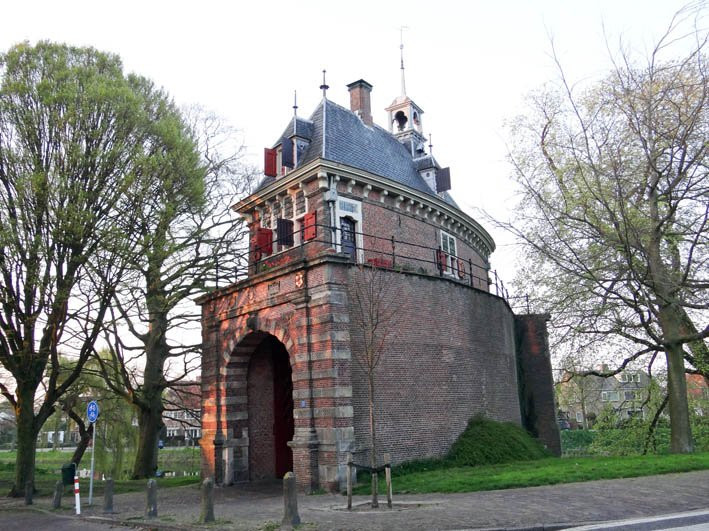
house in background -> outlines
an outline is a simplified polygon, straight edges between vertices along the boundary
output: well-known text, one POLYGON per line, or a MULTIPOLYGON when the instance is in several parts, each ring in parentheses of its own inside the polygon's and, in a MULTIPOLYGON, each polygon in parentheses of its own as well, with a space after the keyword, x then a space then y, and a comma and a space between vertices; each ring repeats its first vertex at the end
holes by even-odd
MULTIPOLYGON (((647 406, 643 406, 643 402, 647 399, 651 380, 648 374, 640 370, 628 370, 607 378, 592 375, 588 376, 578 376, 566 371, 557 385, 557 398, 560 416, 568 420, 574 426, 586 429, 591 428, 601 411, 609 407, 617 413, 620 419, 626 419, 636 417, 645 418, 648 412, 647 406)), ((608 366, 604 365, 597 368, 601 371, 608 371, 608 366)))
POLYGON ((165 444, 172 446, 177 445, 192 445, 197 443, 201 437, 201 385, 198 381, 168 389, 165 394, 164 402, 165 408, 163 415, 163 422, 165 426, 165 444))
POLYGON ((709 415, 709 379, 699 374, 686 374, 687 390, 688 398, 690 403, 690 407, 694 408, 695 414, 704 416, 709 415))

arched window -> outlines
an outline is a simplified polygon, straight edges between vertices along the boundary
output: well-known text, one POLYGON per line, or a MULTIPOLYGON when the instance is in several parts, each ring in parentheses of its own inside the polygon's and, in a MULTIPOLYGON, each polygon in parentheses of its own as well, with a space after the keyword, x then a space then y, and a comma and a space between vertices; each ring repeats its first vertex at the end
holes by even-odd
POLYGON ((397 123, 397 126, 399 131, 403 131, 405 127, 408 120, 408 119, 404 112, 400 110, 395 115, 394 119, 397 123))
POLYGON ((356 259, 356 223, 352 218, 348 217, 340 217, 341 239, 341 244, 342 252, 348 254, 352 259, 356 259))

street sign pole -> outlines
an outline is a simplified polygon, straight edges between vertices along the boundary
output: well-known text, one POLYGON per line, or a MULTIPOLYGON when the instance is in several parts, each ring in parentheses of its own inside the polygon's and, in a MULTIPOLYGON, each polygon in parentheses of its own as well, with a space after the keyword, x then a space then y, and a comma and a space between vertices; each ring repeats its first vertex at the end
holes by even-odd
POLYGON ((93 430, 93 436, 91 458, 90 483, 89 488, 89 494, 88 505, 91 506, 92 504, 93 487, 94 475, 94 466, 95 452, 96 430, 96 422, 92 422, 93 430))
POLYGON ((93 430, 93 435, 91 454, 91 460, 90 481, 88 505, 92 505, 93 486, 94 474, 95 451, 96 433, 96 424, 99 414, 99 407, 97 401, 90 401, 87 407, 87 420, 91 423, 93 430))

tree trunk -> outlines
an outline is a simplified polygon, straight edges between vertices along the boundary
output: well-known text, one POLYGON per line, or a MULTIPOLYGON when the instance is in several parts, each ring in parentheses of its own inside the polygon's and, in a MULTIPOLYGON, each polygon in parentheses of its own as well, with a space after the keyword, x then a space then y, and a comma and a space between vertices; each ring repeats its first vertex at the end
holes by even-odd
POLYGON ((689 416, 689 410, 685 374, 683 349, 681 345, 673 345, 666 350, 668 370, 668 386, 671 439, 670 452, 675 453, 693 453, 693 446, 689 416))
POLYGON ((35 460, 37 433, 33 406, 34 402, 34 389, 23 388, 18 386, 17 391, 16 421, 17 429, 17 452, 15 464, 15 474, 14 485, 7 496, 14 497, 23 497, 27 480, 34 482, 35 460))
POLYGON ((159 435, 163 425, 162 418, 162 408, 159 399, 157 406, 152 400, 149 407, 139 411, 139 435, 138 448, 133 471, 132 479, 143 479, 155 476, 158 464, 158 443, 159 435))
POLYGON ((143 381, 139 394, 140 398, 134 402, 138 409, 139 436, 138 449, 134 465, 133 479, 154 477, 158 466, 158 439, 163 426, 162 415, 163 411, 162 394, 165 388, 164 363, 170 351, 166 336, 168 328, 168 312, 165 302, 165 294, 161 287, 160 274, 160 265, 151 264, 146 277, 147 286, 146 303, 150 316, 147 336, 143 339, 145 347, 145 366, 143 374, 143 381))
POLYGON ((372 468, 371 477, 372 500, 371 505, 372 508, 378 508, 378 474, 375 469, 377 465, 376 450, 376 436, 375 425, 374 402, 374 367, 370 367, 369 376, 369 418, 371 442, 370 467, 372 468))
POLYGON ((71 462, 77 464, 77 470, 81 461, 91 439, 93 434, 94 424, 90 424, 88 428, 80 429, 80 439, 74 452, 71 459, 71 462))

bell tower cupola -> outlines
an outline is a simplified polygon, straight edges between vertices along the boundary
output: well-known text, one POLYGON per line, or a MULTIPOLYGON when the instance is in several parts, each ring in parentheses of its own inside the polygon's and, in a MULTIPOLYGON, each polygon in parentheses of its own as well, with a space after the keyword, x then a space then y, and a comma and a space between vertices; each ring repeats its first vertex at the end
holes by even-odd
POLYGON ((400 45, 401 57, 400 65, 401 77, 401 88, 400 95, 385 109, 388 115, 388 124, 389 132, 393 134, 398 140, 408 148, 413 157, 422 156, 425 152, 426 139, 423 133, 422 120, 423 110, 407 96, 406 92, 404 62, 403 55, 403 41, 400 45))

